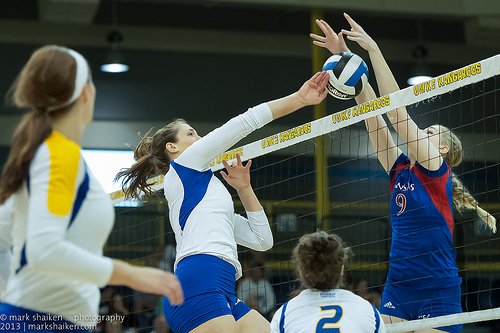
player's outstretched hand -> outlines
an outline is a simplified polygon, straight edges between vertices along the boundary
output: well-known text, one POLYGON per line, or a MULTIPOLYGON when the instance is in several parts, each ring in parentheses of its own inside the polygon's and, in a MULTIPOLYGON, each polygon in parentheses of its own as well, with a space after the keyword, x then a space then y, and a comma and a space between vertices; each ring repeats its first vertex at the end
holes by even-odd
POLYGON ((180 283, 174 274, 156 268, 148 267, 131 266, 130 277, 129 283, 127 285, 132 289, 146 293, 166 296, 171 304, 178 305, 183 303, 184 299, 182 288, 180 283))
POLYGON ((342 52, 348 52, 350 51, 347 46, 343 37, 342 32, 337 34, 326 21, 317 19, 316 23, 323 32, 324 36, 316 35, 318 34, 311 33, 310 36, 313 40, 313 44, 327 49, 333 54, 338 54, 342 52))
POLYGON ((250 185, 250 167, 253 161, 249 160, 244 166, 242 162, 240 155, 236 153, 236 160, 230 166, 226 160, 222 160, 222 163, 226 169, 227 172, 221 171, 221 175, 226 182, 236 190, 239 191, 244 189, 250 185))
POLYGON ((325 71, 323 72, 318 72, 312 76, 309 80, 304 83, 297 93, 299 99, 304 106, 311 105, 315 105, 320 103, 326 97, 328 93, 326 89, 325 89, 329 79, 329 74, 325 71))
POLYGON ((356 22, 346 13, 343 14, 351 27, 350 31, 348 30, 342 29, 341 33, 345 35, 347 39, 357 42, 362 48, 370 52, 377 49, 378 47, 376 43, 364 30, 360 25, 356 22))

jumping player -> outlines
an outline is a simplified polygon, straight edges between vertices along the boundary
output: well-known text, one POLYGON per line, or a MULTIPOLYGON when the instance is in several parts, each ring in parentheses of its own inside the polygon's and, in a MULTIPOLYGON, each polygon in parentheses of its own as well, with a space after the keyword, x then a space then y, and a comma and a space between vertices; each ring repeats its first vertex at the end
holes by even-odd
MULTIPOLYGON (((382 116, 373 117, 365 121, 372 146, 377 153, 380 162, 389 175, 391 187, 391 204, 392 240, 389 271, 382 298, 380 310, 386 323, 433 317, 462 312, 460 286, 461 282, 455 260, 456 254, 453 244, 454 223, 452 209, 454 203, 458 209, 475 209, 482 220, 492 231, 496 231, 496 219, 479 207, 477 202, 465 188, 458 178, 452 174, 451 168, 461 163, 463 154, 461 142, 454 133, 444 126, 434 125, 424 129, 419 128, 403 107, 388 112, 388 117, 400 138, 408 145, 409 157, 404 154, 395 144, 382 116)), ((337 35, 325 21, 317 21, 325 36, 311 35, 316 45, 328 48, 332 52, 348 51, 342 35, 355 42, 368 51, 370 56, 381 95, 397 91, 399 87, 378 46, 356 22, 346 14, 344 14, 351 27, 351 30, 343 30, 337 35)), ((360 104, 377 97, 369 85, 355 100, 360 104)), ((436 332, 447 332, 456 333, 461 331, 461 324, 430 330, 418 331, 419 333, 436 332)))
POLYGON ((182 306, 173 305, 166 299, 164 303, 165 314, 170 327, 175 333, 194 332, 269 332, 269 322, 256 311, 252 310, 235 296, 236 281, 242 274, 237 255, 237 244, 259 251, 265 251, 272 247, 273 239, 268 220, 251 186, 249 173, 251 160, 244 166, 239 157, 231 166, 224 161, 227 173, 221 171, 222 177, 236 190, 248 217, 235 214, 232 199, 226 188, 212 172, 209 165, 211 160, 225 151, 251 132, 278 118, 286 115, 306 106, 320 103, 326 96, 327 72, 318 72, 296 92, 288 96, 259 105, 233 118, 223 125, 201 138, 186 121, 177 120, 167 125, 151 136, 145 135, 135 150, 136 163, 116 176, 123 179, 124 190, 128 196, 137 196, 140 190, 148 194, 147 178, 164 173, 164 193, 168 202, 170 223, 175 233, 177 245, 175 272, 182 284, 186 299, 182 306))

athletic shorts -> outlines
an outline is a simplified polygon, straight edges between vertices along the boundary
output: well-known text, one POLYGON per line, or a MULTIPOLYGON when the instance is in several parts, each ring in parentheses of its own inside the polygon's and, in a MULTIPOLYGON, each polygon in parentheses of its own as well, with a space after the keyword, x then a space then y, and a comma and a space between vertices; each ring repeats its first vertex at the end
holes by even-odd
POLYGON ((175 274, 178 278, 182 286, 185 300, 183 304, 179 306, 175 306, 170 304, 167 298, 163 298, 165 317, 171 329, 174 333, 185 333, 189 332, 200 325, 212 319, 226 315, 232 315, 236 321, 238 320, 251 310, 244 302, 238 299, 235 292, 236 288, 236 282, 235 277, 236 271, 233 265, 226 261, 215 256, 203 254, 200 254, 187 257, 181 260, 177 266, 175 274))
POLYGON ((90 333, 90 331, 72 322, 63 319, 57 315, 34 311, 4 303, 5 304, 0 304, 0 332, 12 332, 35 333, 90 333))
MULTIPOLYGON (((397 317, 406 320, 412 320, 436 317, 462 312, 461 301, 461 290, 459 286, 444 288, 438 288, 431 290, 421 290, 398 286, 397 284, 387 284, 384 289, 379 310, 381 314, 397 317)), ((442 331, 453 333, 458 333, 462 331, 462 325, 449 326, 436 328, 442 331)))

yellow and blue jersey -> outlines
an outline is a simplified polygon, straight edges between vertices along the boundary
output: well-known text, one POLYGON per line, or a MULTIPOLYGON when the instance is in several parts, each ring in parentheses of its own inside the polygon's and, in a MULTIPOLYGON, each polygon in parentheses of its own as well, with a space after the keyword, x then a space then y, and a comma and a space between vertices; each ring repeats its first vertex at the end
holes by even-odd
POLYGON ((86 325, 95 323, 100 295, 98 287, 106 285, 112 273, 113 267, 111 259, 103 257, 102 252, 103 246, 112 228, 114 217, 114 212, 111 201, 89 169, 85 165, 79 146, 65 137, 59 132, 53 131, 37 150, 29 168, 29 174, 24 184, 13 196, 13 208, 11 225, 13 252, 9 279, 5 290, 2 294, 2 302, 18 307, 40 312, 59 315, 75 323, 86 325))

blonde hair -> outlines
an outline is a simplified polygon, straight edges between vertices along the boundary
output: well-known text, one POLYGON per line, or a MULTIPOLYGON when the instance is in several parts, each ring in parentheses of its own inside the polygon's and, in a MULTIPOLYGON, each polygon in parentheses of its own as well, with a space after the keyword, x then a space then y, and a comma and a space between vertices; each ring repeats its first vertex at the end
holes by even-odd
MULTIPOLYGON (((453 189, 452 196, 453 202, 459 212, 462 212, 468 210, 475 210, 480 218, 491 231, 495 233, 496 231, 496 219, 489 213, 479 206, 478 201, 474 198, 456 175, 452 172, 451 174, 452 178, 452 185, 453 189)), ((458 137, 449 129, 445 126, 439 125, 441 129, 440 132, 440 140, 449 150, 443 157, 450 169, 458 165, 462 162, 463 154, 462 144, 458 137)))

